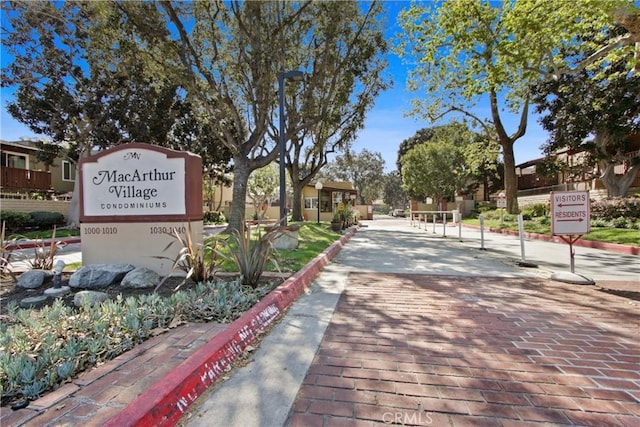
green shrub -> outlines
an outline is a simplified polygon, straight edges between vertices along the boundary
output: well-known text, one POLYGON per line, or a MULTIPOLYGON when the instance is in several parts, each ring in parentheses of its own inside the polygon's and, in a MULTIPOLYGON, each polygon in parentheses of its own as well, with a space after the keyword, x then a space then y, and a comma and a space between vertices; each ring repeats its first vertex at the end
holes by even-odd
POLYGON ((22 212, 8 211, 0 211, 0 220, 5 222, 6 229, 12 231, 21 229, 28 225, 31 221, 31 217, 29 213, 22 212))
POLYGON ((550 225, 551 221, 549 217, 547 216, 543 217, 539 221, 541 225, 550 225))
POLYGON ((50 228, 57 225, 64 225, 65 221, 64 219, 64 215, 58 212, 37 211, 29 213, 31 220, 31 225, 39 228, 44 229, 50 228))
POLYGON ((640 199, 628 197, 630 198, 609 199, 605 199, 597 201, 592 201, 591 206, 591 217, 595 219, 603 219, 609 221, 622 217, 632 221, 637 221, 640 217, 640 199))
POLYGON ((523 218, 523 220, 530 220, 534 217, 533 210, 529 209, 527 209, 520 212, 523 218))
POLYGON ((226 222, 226 219, 223 212, 213 211, 204 212, 203 221, 206 224, 221 224, 226 222))
POLYGON ((625 229, 627 228, 631 228, 631 221, 628 220, 624 217, 620 217, 613 219, 611 222, 611 226, 615 228, 625 229))
POLYGON ((603 219, 592 219, 591 222, 591 227, 609 227, 609 222, 603 219))

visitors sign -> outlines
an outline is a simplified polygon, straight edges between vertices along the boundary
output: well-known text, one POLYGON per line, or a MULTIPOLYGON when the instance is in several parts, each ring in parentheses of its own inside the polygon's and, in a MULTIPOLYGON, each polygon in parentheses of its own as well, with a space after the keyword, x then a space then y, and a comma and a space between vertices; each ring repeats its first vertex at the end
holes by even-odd
POLYGON ((570 191, 566 192, 551 192, 551 227, 552 235, 578 235, 587 234, 590 229, 590 200, 588 191, 570 191))

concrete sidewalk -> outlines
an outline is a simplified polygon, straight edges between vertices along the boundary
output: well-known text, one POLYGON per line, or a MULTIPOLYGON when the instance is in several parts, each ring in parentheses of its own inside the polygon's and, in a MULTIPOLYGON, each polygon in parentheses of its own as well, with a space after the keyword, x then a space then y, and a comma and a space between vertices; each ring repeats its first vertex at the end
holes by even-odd
MULTIPOLYGON (((500 295, 506 295, 506 287, 513 283, 545 283, 555 265, 551 262, 537 269, 518 267, 516 263, 519 256, 511 251, 520 245, 507 242, 508 236, 492 236, 491 244, 501 249, 481 251, 473 234, 468 234, 459 243, 457 235, 444 238, 410 226, 409 221, 400 219, 382 219, 367 222, 342 250, 336 259, 321 272, 308 292, 297 301, 282 320, 263 341, 248 365, 236 370, 230 378, 202 397, 180 422, 182 426, 241 426, 322 425, 358 425, 389 424, 380 411, 364 416, 354 408, 354 399, 374 399, 372 390, 358 385, 367 379, 354 372, 350 373, 349 368, 365 369, 364 375, 383 375, 381 349, 385 341, 393 341, 393 331, 402 327, 396 320, 406 312, 417 318, 426 312, 433 316, 431 322, 440 323, 445 330, 453 319, 445 311, 440 319, 428 301, 411 292, 403 292, 401 304, 386 301, 394 299, 398 285, 393 274, 408 274, 440 278, 455 277, 459 287, 480 281, 488 286, 501 285, 500 295), (356 273, 364 273, 366 278, 360 285, 370 289, 356 303, 335 307, 350 279, 356 273), (349 338, 336 348, 330 341, 335 335, 336 323, 342 326, 342 331, 354 329, 354 334, 345 333, 349 338), (373 348, 374 354, 366 367, 363 361, 354 361, 355 366, 350 366, 348 360, 373 348), (382 305, 369 310, 359 308, 371 303, 373 296, 382 305), (347 361, 342 365, 331 364, 337 352, 347 361), (387 322, 369 321, 376 314, 387 322), (389 304, 395 304, 397 311, 388 311, 389 304)), ((638 278, 636 265, 629 260, 617 261, 620 255, 596 252, 583 264, 591 264, 598 277, 610 280, 638 278)), ((389 369, 386 388, 384 397, 399 402, 410 387, 427 390, 427 385, 419 382, 411 387, 397 368, 389 369)), ((480 300, 473 289, 481 291, 483 287, 471 288, 462 292, 472 314, 474 302, 480 300)), ((637 311, 637 302, 617 297, 622 308, 637 311)), ((423 350, 427 342, 418 334, 413 337, 414 344, 423 350)), ((471 341, 461 351, 469 349, 474 339, 470 322, 466 333, 471 341)), ((586 288, 564 285, 566 292, 578 292, 586 288)), ((485 334, 492 334, 490 322, 483 326, 485 334)), ((387 351, 401 354, 400 348, 388 347, 387 351)), ((470 416, 471 408, 461 415, 470 416)), ((495 297, 493 303, 499 305, 499 298, 495 297)), ((438 375, 448 376, 444 369, 438 375)), ((554 247, 559 252, 568 248, 554 247)), ((491 419, 485 415, 481 422, 491 419)), ((635 397, 640 399, 640 390, 635 397)))

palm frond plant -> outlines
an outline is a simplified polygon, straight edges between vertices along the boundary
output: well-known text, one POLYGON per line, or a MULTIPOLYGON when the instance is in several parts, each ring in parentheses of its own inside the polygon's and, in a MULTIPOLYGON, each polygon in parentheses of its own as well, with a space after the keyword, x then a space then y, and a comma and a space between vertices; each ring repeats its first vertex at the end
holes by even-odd
POLYGON ((36 246, 34 249, 34 258, 29 260, 29 263, 32 269, 51 270, 54 268, 54 259, 59 249, 65 246, 65 242, 56 242, 55 238, 56 234, 56 227, 54 224, 50 242, 48 243, 43 240, 36 239, 36 246))
POLYGON ((203 282, 208 282, 214 279, 218 269, 217 257, 219 252, 219 242, 214 239, 212 244, 205 244, 195 243, 192 238, 192 232, 191 223, 189 223, 186 232, 182 234, 174 227, 169 234, 175 239, 164 248, 163 253, 176 243, 180 246, 180 250, 174 259, 164 256, 158 256, 154 258, 171 260, 173 264, 171 273, 166 276, 156 287, 153 291, 157 291, 172 274, 178 271, 182 271, 186 274, 183 281, 173 290, 178 290, 187 280, 191 279, 198 283, 203 282))
POLYGON ((11 266, 13 251, 12 247, 14 246, 17 239, 15 236, 10 236, 5 239, 5 235, 6 227, 5 221, 2 221, 1 229, 0 234, 0 277, 10 277, 15 283, 16 279, 15 275, 13 272, 11 266))

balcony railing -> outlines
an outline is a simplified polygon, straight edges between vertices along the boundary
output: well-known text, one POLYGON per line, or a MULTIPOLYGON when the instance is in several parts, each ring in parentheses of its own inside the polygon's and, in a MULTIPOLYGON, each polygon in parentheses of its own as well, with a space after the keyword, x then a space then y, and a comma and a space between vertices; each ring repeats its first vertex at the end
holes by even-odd
POLYGON ((49 191, 51 190, 51 173, 47 171, 38 171, 14 168, 6 167, 2 167, 0 173, 0 187, 4 190, 26 190, 49 191))

